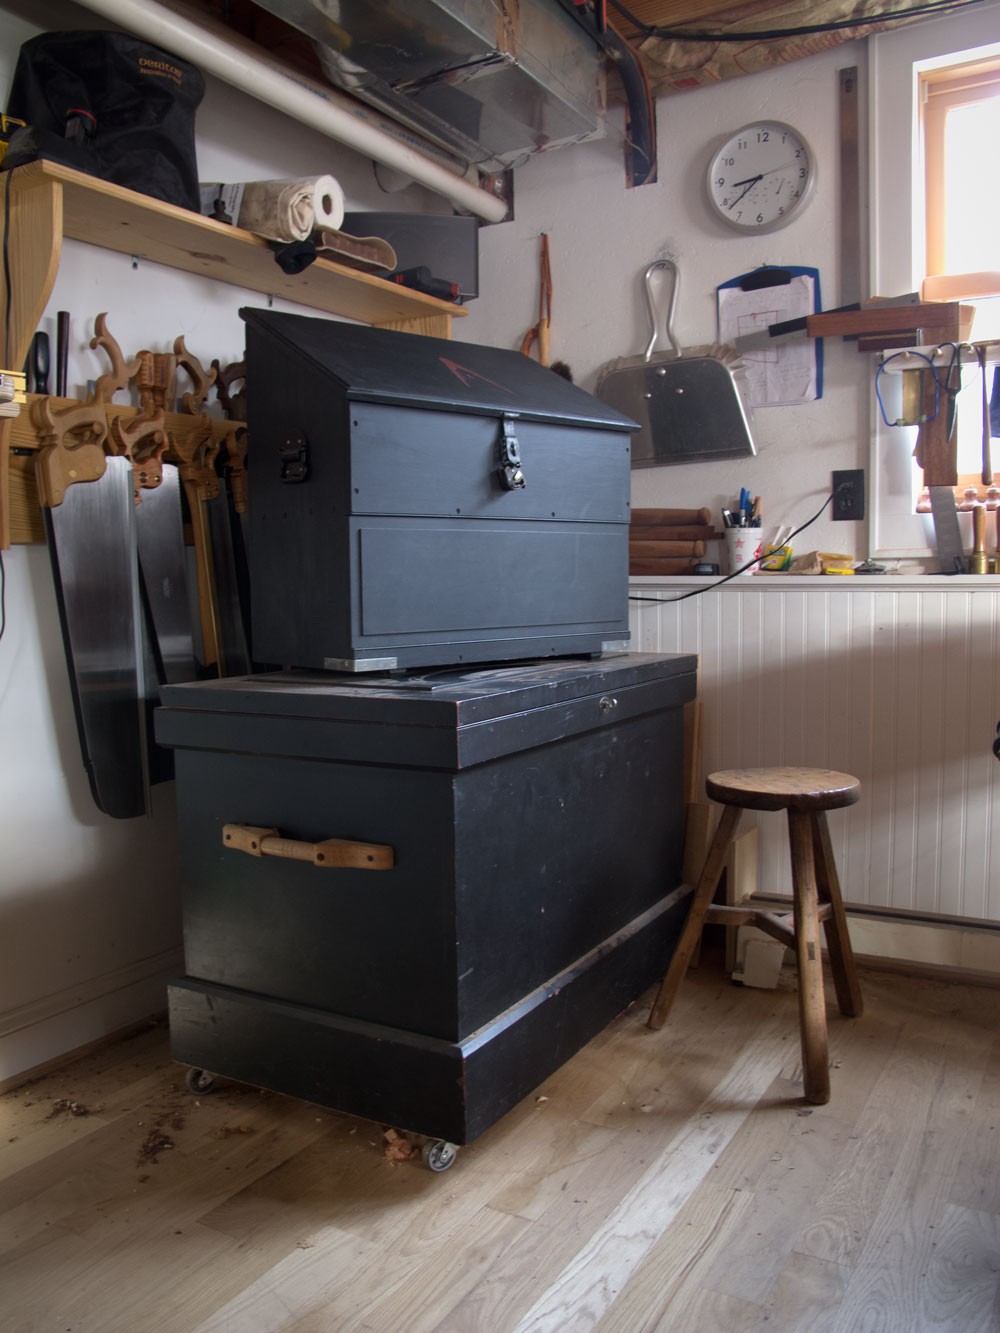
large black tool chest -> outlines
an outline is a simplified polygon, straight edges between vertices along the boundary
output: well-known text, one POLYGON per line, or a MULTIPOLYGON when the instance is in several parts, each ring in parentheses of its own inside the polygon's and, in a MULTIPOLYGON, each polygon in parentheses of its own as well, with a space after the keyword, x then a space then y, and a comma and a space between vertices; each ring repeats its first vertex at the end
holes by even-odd
POLYGON ((596 661, 542 661, 490 668, 430 671, 403 679, 276 673, 166 687, 157 717, 157 740, 176 752, 186 975, 170 987, 170 1024, 174 1058, 195 1067, 456 1143, 472 1140, 574 1053, 665 970, 687 906, 681 886, 683 706, 696 693, 694 656, 622 654, 596 661), (341 869, 237 851, 222 833, 227 825, 273 830, 300 845, 340 838, 391 848, 391 870, 341 869))
POLYGON ((352 672, 621 651, 628 643, 627 568, 631 420, 517 352, 252 308, 241 312, 247 324, 249 539, 253 658, 257 663, 352 672))

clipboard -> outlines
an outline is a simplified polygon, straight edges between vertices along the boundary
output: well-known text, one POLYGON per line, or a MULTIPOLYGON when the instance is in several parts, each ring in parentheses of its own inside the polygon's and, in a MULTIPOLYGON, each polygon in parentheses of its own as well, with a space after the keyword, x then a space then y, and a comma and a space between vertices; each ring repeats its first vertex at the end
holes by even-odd
POLYGON ((721 284, 717 290, 720 341, 733 344, 739 351, 745 363, 751 405, 755 407, 798 404, 823 397, 823 341, 806 336, 806 316, 822 310, 819 271, 815 267, 764 265, 721 284))

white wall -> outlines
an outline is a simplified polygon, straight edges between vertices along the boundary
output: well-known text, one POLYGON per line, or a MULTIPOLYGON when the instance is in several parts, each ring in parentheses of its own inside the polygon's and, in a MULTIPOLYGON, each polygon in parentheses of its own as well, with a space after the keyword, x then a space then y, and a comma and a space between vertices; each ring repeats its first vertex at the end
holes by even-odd
MULTIPOLYGON (((577 383, 592 391, 603 363, 643 351, 649 334, 640 276, 653 258, 670 257, 679 265, 681 283, 675 329, 684 347, 712 343, 717 337, 715 289, 721 283, 761 264, 800 264, 818 267, 824 305, 840 305, 838 239, 838 69, 865 65, 862 45, 848 44, 810 60, 659 101, 659 182, 625 191, 620 135, 532 158, 515 172, 515 221, 481 230, 481 296, 457 334, 469 340, 515 347, 537 318, 539 235, 549 234, 554 287, 552 355, 569 363, 577 383), (819 157, 817 192, 802 216, 782 230, 751 240, 732 233, 710 215, 703 193, 707 158, 727 132, 761 115, 785 121, 802 131, 819 157)), ((871 394, 869 356, 859 356, 853 344, 826 339, 824 398, 802 406, 758 408, 753 422, 759 455, 743 460, 634 470, 634 506, 710 507, 714 513, 744 485, 763 498, 765 526, 805 522, 829 494, 831 470, 867 466, 871 394)), ((860 558, 867 554, 865 524, 828 522, 828 513, 801 539, 802 549, 845 551, 860 558)))

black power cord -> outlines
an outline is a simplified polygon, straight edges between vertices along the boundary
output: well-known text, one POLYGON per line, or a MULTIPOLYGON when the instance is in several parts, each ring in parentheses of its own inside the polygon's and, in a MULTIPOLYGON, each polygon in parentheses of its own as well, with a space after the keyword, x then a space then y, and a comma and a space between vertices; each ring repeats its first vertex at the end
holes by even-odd
MULTIPOLYGON (((676 602, 714 590, 753 567, 766 557, 763 553, 730 574, 712 583, 671 598, 644 597, 630 594, 629 601, 666 604, 676 602)), ((810 526, 818 519, 835 498, 832 492, 818 511, 808 520, 795 530, 785 539, 786 543, 810 526)))
POLYGON ((630 185, 637 186, 656 180, 657 139, 655 105, 644 63, 633 49, 606 21, 606 0, 559 0, 561 6, 602 50, 606 58, 613 63, 621 80, 628 112, 627 141, 629 156, 627 162, 630 185))

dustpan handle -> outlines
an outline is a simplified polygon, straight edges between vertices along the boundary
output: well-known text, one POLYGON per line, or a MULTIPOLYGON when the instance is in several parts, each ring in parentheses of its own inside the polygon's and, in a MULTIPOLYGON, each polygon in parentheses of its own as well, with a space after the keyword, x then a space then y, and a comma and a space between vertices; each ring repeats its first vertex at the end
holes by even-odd
POLYGON ((678 357, 682 356, 682 350, 672 330, 678 295, 679 275, 675 263, 667 258, 652 262, 644 272, 644 289, 651 330, 651 336, 644 354, 644 360, 648 361, 652 354, 658 338, 657 313, 652 291, 652 274, 659 269, 666 269, 672 275, 671 292, 665 323, 665 331, 671 346, 678 357))

